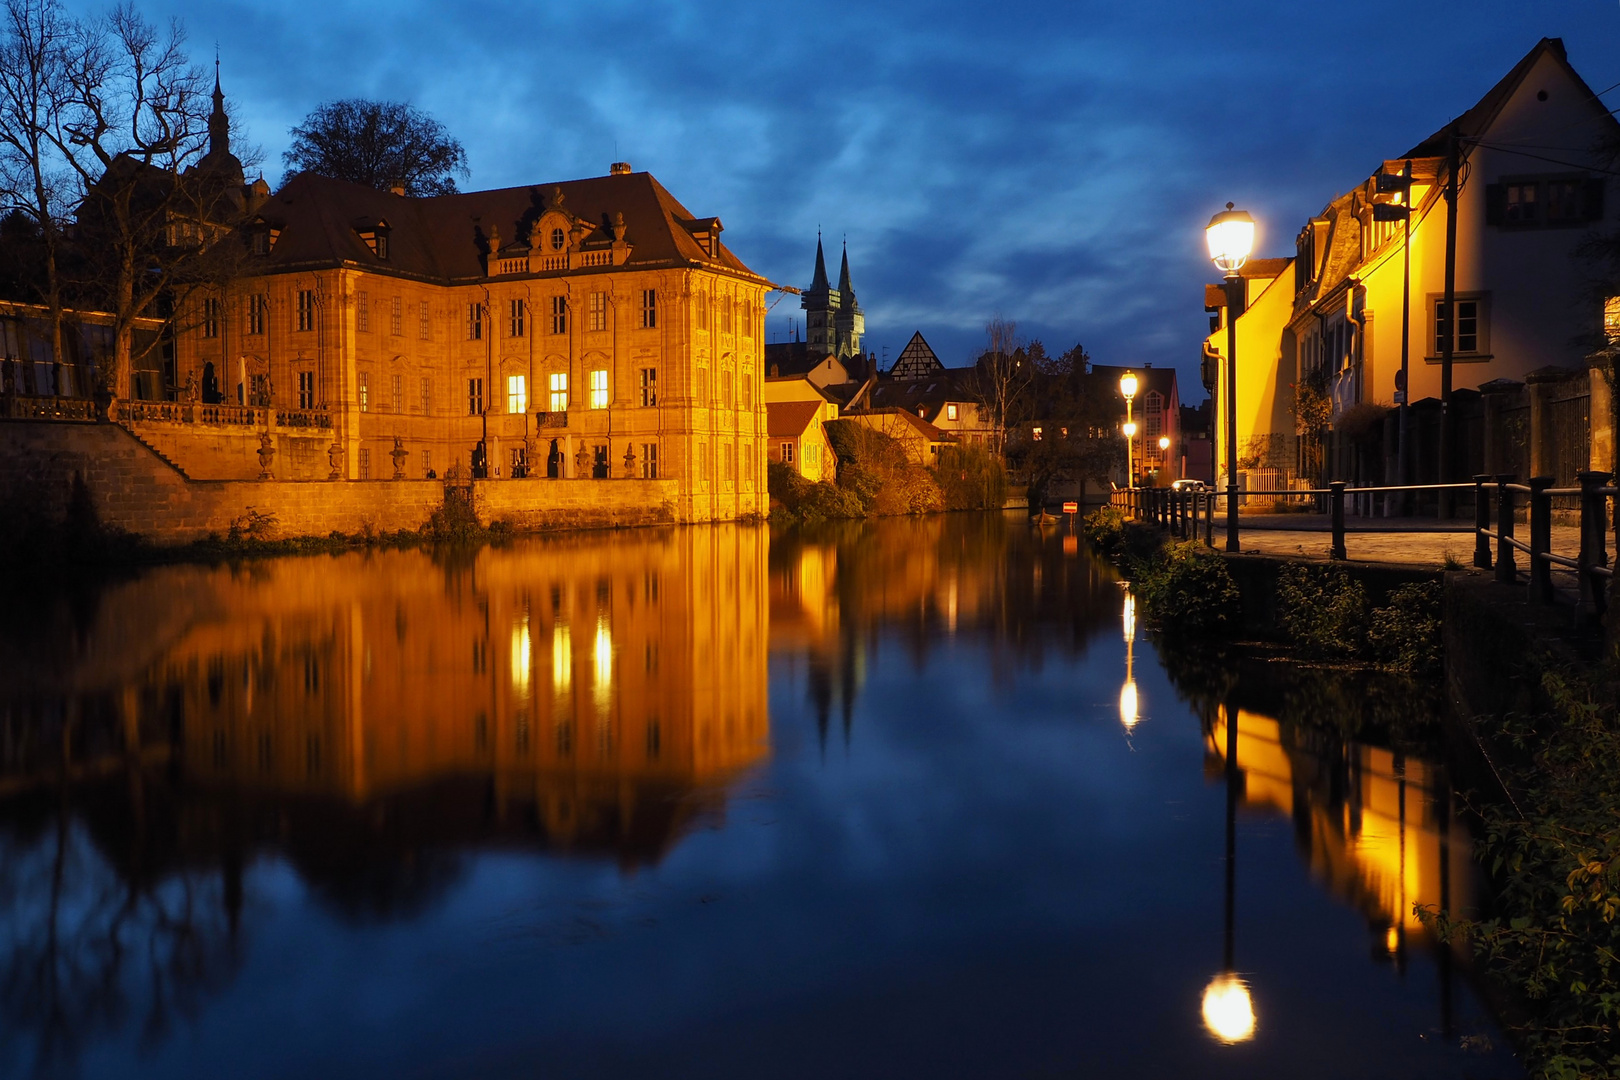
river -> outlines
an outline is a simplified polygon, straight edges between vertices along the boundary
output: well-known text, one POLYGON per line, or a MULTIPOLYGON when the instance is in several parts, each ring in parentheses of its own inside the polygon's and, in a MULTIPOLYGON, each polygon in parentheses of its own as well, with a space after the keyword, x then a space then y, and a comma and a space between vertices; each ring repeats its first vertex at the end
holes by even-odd
POLYGON ((0 1072, 21 1076, 139 1077, 872 1076, 1514 1077, 1522 1074, 1460 963, 1432 943, 1412 905, 1469 910, 1477 891, 1470 836, 1440 748, 1434 693, 1409 684, 1218 655, 1168 655, 1147 636, 1114 574, 1069 537, 996 514, 854 524, 805 537, 737 526, 574 534, 449 555, 397 550, 152 569, 107 584, 29 588, 0 617, 0 1072))

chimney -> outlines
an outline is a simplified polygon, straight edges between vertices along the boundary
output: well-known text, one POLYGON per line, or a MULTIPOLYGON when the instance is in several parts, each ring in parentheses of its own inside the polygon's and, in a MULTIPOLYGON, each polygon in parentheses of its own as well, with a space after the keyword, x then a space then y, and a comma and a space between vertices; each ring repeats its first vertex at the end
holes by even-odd
POLYGON ((610 164, 610 176, 629 175, 632 171, 630 162, 619 161, 610 164))
POLYGON ((402 197, 406 195, 406 189, 404 181, 400 179, 390 181, 388 190, 391 194, 402 197))

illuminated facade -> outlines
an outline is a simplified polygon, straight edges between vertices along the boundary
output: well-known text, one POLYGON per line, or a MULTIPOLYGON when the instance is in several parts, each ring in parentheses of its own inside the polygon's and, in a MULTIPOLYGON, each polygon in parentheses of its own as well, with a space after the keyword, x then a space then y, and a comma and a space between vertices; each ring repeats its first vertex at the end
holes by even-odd
MULTIPOLYGON (((1326 389, 1335 428, 1359 407, 1399 405, 1404 293, 1410 403, 1440 398, 1443 345, 1452 341, 1454 389, 1470 390, 1505 379, 1521 384, 1533 372, 1559 368, 1587 382, 1587 357, 1602 339, 1603 305, 1588 298, 1577 248, 1589 233, 1615 218, 1607 164, 1593 148, 1603 132, 1620 135, 1614 119, 1570 64, 1561 40, 1545 38, 1455 123, 1460 165, 1455 240, 1456 327, 1449 330, 1444 315, 1449 124, 1338 197, 1299 229, 1291 258, 1253 260, 1243 269, 1248 307, 1237 318, 1237 417, 1239 466, 1309 473, 1315 466, 1296 434, 1296 387, 1314 375, 1326 389), (1411 232, 1409 251, 1402 216, 1408 212, 1411 232), (1410 290, 1403 284, 1410 254, 1410 290)), ((1225 354, 1228 312, 1219 286, 1209 286, 1205 301, 1213 331, 1204 343, 1206 362, 1225 354)), ((1589 374, 1592 424, 1607 420, 1607 383, 1596 369, 1589 374)), ((1592 468, 1608 468, 1613 444, 1594 433, 1592 468)), ((1217 422, 1215 459, 1224 479, 1225 427, 1217 422)))
POLYGON ((303 174, 251 204, 244 237, 249 253, 243 274, 224 288, 199 293, 179 323, 174 357, 163 391, 126 404, 118 418, 193 479, 258 479, 266 468, 278 479, 672 479, 679 482, 675 521, 729 519, 765 512, 764 297, 771 287, 722 244, 720 219, 693 215, 650 175, 618 162, 605 177, 421 198, 303 174), (271 464, 259 460, 262 436, 271 464))

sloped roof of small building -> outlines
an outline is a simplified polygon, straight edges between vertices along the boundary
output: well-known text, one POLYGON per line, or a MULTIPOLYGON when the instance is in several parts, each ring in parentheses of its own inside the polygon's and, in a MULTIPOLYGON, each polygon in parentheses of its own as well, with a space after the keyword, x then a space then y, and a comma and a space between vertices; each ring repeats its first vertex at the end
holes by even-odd
POLYGON ((767 402, 767 413, 768 435, 773 438, 796 438, 801 436, 815 421, 823 405, 816 401, 767 402))

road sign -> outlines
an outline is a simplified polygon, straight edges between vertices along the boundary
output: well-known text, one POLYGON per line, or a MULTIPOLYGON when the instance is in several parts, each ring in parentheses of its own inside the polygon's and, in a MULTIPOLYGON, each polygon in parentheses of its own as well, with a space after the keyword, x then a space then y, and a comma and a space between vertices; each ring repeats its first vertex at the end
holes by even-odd
POLYGON ((1069 514, 1073 514, 1078 512, 1078 503, 1074 501, 1065 501, 1062 508, 1064 513, 1069 514))

